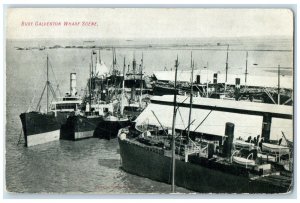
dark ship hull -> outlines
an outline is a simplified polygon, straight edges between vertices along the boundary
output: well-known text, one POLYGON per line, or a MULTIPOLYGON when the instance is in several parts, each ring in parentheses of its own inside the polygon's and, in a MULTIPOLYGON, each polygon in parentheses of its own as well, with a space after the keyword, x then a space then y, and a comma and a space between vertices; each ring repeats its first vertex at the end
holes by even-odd
POLYGON ((179 92, 177 89, 176 91, 174 87, 162 86, 154 86, 153 89, 153 94, 158 96, 167 95, 174 95, 176 93, 178 96, 179 92))
POLYGON ((39 112, 30 112, 26 113, 21 113, 20 118, 22 123, 23 133, 24 131, 25 144, 27 147, 36 145, 41 144, 47 143, 52 141, 59 140, 60 131, 61 123, 64 122, 64 117, 56 116, 52 113, 47 114, 43 114, 39 112))
MULTIPOLYGON (((248 172, 245 168, 239 168, 232 165, 227 165, 191 156, 187 162, 177 159, 175 166, 175 184, 178 186, 202 193, 287 193, 290 189, 291 179, 285 179, 277 175, 265 177, 261 176, 255 179, 250 179, 248 172)), ((128 140, 119 140, 120 150, 122 165, 122 169, 130 173, 140 176, 149 178, 160 182, 171 183, 171 156, 166 154, 165 150, 135 143, 128 140)))
POLYGON ((79 115, 72 115, 67 119, 66 123, 61 126, 61 130, 60 139, 69 140, 78 140, 93 137, 94 133, 95 130, 98 124, 103 121, 103 117, 99 116, 92 117, 88 117, 79 115))
POLYGON ((144 109, 139 108, 141 107, 131 106, 125 106, 124 109, 124 114, 128 116, 127 117, 131 120, 134 120, 140 115, 143 110, 144 109))
POLYGON ((120 129, 128 126, 131 125, 131 122, 127 119, 109 120, 105 119, 99 123, 96 128, 94 134, 94 136, 101 139, 105 139, 109 140, 117 137, 118 132, 120 129))

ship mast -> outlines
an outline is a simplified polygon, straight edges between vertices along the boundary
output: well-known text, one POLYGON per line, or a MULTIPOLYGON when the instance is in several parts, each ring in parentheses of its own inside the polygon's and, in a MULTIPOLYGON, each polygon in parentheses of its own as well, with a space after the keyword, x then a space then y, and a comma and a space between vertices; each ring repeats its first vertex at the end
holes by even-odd
POLYGON ((113 47, 113 61, 112 70, 112 74, 114 74, 114 73, 115 69, 114 71, 115 67, 115 50, 113 47))
POLYGON ((101 64, 101 56, 100 47, 99 50, 99 64, 101 64))
POLYGON ((278 93, 278 99, 277 97, 278 101, 278 105, 280 105, 280 65, 278 65, 278 91, 277 95, 278 93))
POLYGON ((192 58, 192 51, 191 54, 191 70, 192 68, 191 75, 191 81, 190 96, 190 105, 189 114, 188 127, 187 142, 188 143, 189 141, 190 133, 190 129, 191 115, 192 111, 193 95, 193 78, 194 64, 192 58))
POLYGON ((93 75, 93 57, 94 51, 92 49, 91 58, 91 72, 93 75))
POLYGON ((142 102, 142 98, 143 84, 143 54, 142 52, 141 66, 141 71, 140 69, 141 73, 140 88, 140 93, 139 106, 141 107, 142 102))
POLYGON ((124 103, 124 99, 125 85, 125 70, 126 66, 125 61, 125 56, 124 59, 124 63, 123 70, 123 74, 122 89, 121 103, 121 107, 120 112, 123 117, 124 103))
POLYGON ((228 69, 228 58, 229 44, 227 44, 227 49, 226 62, 226 70, 225 83, 225 92, 226 90, 227 81, 228 69))
POLYGON ((245 87, 247 83, 248 66, 248 50, 246 53, 246 65, 245 78, 245 87))
POLYGON ((57 99, 56 98, 56 97, 53 89, 51 85, 50 86, 49 75, 49 58, 47 54, 47 60, 46 67, 47 75, 46 73, 47 77, 46 82, 41 95, 37 105, 36 107, 36 111, 40 111, 40 106, 41 108, 40 104, 43 98, 45 91, 45 90, 47 91, 46 100, 46 113, 48 113, 49 109, 49 91, 51 91, 53 96, 53 98, 57 99))
POLYGON ((207 61, 206 71, 207 75, 206 73, 207 78, 205 79, 207 79, 206 82, 206 98, 208 98, 209 91, 208 84, 208 65, 209 65, 207 61))
POLYGON ((49 84, 49 78, 48 71, 49 73, 48 68, 49 70, 48 63, 49 59, 48 58, 48 54, 47 56, 47 83, 46 81, 47 85, 46 84, 47 88, 46 86, 47 90, 47 108, 46 113, 48 113, 49 103, 49 86, 48 88, 49 84))
POLYGON ((89 92, 89 107, 91 107, 92 97, 92 84, 93 70, 93 56, 94 52, 92 49, 91 57, 90 72, 90 80, 89 87, 90 85, 89 92))
POLYGON ((174 90, 175 88, 174 95, 174 105, 173 114, 172 131, 172 183, 171 187, 173 194, 175 191, 175 124, 176 120, 177 106, 177 78, 178 60, 178 55, 177 58, 175 62, 175 77, 174 90))
POLYGON ((132 65, 133 70, 132 74, 134 81, 131 88, 131 101, 134 101, 135 103, 136 99, 135 101, 136 97, 136 77, 135 79, 136 71, 136 66, 135 53, 134 53, 132 65))

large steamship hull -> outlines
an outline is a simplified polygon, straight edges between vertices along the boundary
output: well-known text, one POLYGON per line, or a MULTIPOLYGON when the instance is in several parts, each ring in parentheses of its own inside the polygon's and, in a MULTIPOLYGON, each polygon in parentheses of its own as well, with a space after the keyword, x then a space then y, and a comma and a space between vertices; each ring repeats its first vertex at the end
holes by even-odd
POLYGON ((61 124, 64 120, 59 117, 54 117, 56 116, 52 113, 48 114, 44 114, 37 112, 29 112, 27 113, 22 113, 20 116, 21 121, 24 134, 25 141, 25 145, 28 147, 40 144, 42 144, 57 140, 59 140, 60 130, 61 124))
POLYGON ((98 124, 104 120, 101 116, 93 117, 88 117, 77 115, 72 115, 74 116, 69 116, 69 117, 66 122, 66 123, 61 126, 61 130, 60 139, 69 140, 78 140, 92 137, 94 136, 94 132, 98 124))
MULTIPOLYGON (((251 180, 245 170, 237 169, 232 166, 220 165, 218 163, 207 161, 202 161, 197 157, 191 157, 187 163, 181 160, 176 160, 175 177, 175 184, 178 186, 202 193, 285 193, 289 191, 289 187, 291 184, 291 179, 280 179, 281 177, 277 176, 263 177, 253 180, 251 180)), ((128 140, 119 140, 120 152, 122 164, 122 169, 130 173, 140 176, 149 178, 158 181, 167 183, 171 183, 171 157, 164 154, 164 150, 160 149, 153 150, 153 147, 149 147, 134 143, 128 140)))
POLYGON ((132 123, 127 119, 122 119, 114 121, 104 119, 104 120, 100 122, 95 130, 94 136, 99 138, 101 139, 105 139, 109 140, 117 137, 118 131, 122 128, 129 126, 132 123))

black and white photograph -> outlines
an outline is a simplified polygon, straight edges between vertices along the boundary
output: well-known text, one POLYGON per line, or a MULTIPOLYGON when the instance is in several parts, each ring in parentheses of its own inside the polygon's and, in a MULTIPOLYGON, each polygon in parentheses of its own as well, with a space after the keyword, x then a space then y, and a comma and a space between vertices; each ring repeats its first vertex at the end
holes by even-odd
POLYGON ((294 104, 294 64, 294 10, 285 7, 279 8, 206 8, 196 7, 176 8, 172 7, 134 8, 109 7, 103 8, 57 8, 7 7, 4 18, 5 26, 5 90, 4 189, 11 194, 216 194, 271 194, 290 195, 295 189, 294 104))

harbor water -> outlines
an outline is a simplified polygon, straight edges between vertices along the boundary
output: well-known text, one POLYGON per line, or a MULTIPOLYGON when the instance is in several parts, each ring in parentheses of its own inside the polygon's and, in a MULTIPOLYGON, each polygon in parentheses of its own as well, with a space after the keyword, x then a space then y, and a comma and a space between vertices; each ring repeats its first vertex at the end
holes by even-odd
MULTIPOLYGON (((50 79, 55 90, 59 86, 62 95, 69 91, 69 75, 72 71, 77 73, 77 85, 80 96, 84 94, 89 73, 89 68, 91 49, 73 48, 45 49, 17 50, 17 47, 33 47, 61 45, 85 45, 83 41, 67 40, 50 41, 44 40, 26 41, 6 40, 6 107, 5 162, 6 188, 8 192, 27 193, 88 193, 107 194, 136 193, 169 193, 171 187, 167 184, 154 181, 126 173, 120 168, 121 163, 117 139, 107 141, 94 138, 74 142, 62 140, 28 148, 24 147, 24 137, 20 137, 21 125, 19 114, 29 109, 33 110, 38 101, 46 80, 46 56, 49 55, 50 67, 50 79)), ((191 50, 187 46, 183 49, 170 48, 166 49, 152 49, 148 48, 136 49, 116 49, 118 65, 121 71, 123 66, 123 58, 126 57, 126 64, 130 63, 135 55, 138 64, 143 52, 145 70, 149 75, 154 70, 170 69, 174 67, 174 61, 178 53, 180 64, 179 68, 188 70, 191 50)), ((275 71, 279 63, 282 67, 292 67, 293 53, 289 51, 264 52, 260 51, 250 51, 248 60, 253 64, 259 64, 267 69, 249 68, 249 74, 268 75, 275 71)), ((198 68, 202 68, 207 65, 213 70, 224 71, 226 58, 226 47, 222 50, 194 50, 193 55, 198 68)), ((256 44, 249 40, 243 43, 239 41, 232 42, 232 49, 268 49, 291 50, 292 40, 278 40, 277 44, 272 41, 256 41, 256 44)), ((229 73, 236 71, 244 72, 245 60, 245 50, 230 52, 229 59, 229 73)), ((123 41, 113 41, 93 42, 97 45, 119 45, 123 43, 150 44, 146 41, 123 41)), ((101 59, 106 63, 107 67, 111 67, 112 61, 112 49, 103 49, 101 53, 101 59)), ((192 192, 183 188, 177 188, 177 192, 187 193, 192 192)), ((292 75, 292 68, 286 68, 284 74, 292 75)), ((189 41, 181 41, 180 44, 189 44, 189 41)), ((45 99, 41 103, 45 109, 45 99)), ((209 41, 217 44, 217 40, 209 41)), ((198 44, 205 43, 199 40, 198 44)), ((156 40, 150 43, 158 43, 156 40)))

